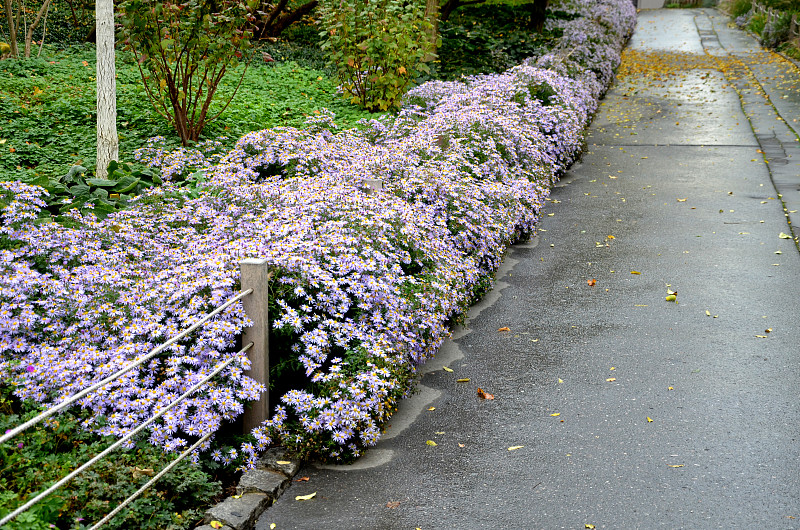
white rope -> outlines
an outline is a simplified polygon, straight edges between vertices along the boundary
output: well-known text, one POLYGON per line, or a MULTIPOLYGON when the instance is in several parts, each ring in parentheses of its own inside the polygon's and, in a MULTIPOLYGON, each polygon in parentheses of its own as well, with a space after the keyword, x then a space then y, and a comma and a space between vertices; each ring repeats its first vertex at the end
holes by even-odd
POLYGON ((184 337, 234 303, 252 293, 252 288, 242 292, 225 303, 182 332, 163 344, 153 349, 143 357, 92 386, 77 393, 43 412, 34 418, 0 436, 0 444, 63 409, 74 403, 88 394, 100 388, 151 359, 168 347, 184 337))
POLYGON ((159 480, 175 466, 210 437, 212 433, 208 433, 180 455, 177 459, 172 462, 138 490, 124 501, 111 512, 88 530, 96 530, 111 519, 117 514, 126 506, 131 502, 137 498, 159 480))
MULTIPOLYGON (((177 398, 164 408, 138 427, 133 431, 116 442, 84 464, 8 515, 0 521, 0 527, 22 513, 98 461, 118 447, 135 436, 145 428, 163 415, 170 409, 182 401, 209 380, 215 376, 236 359, 235 355, 228 360, 219 365, 215 370, 177 398)), ((247 351, 253 346, 252 342, 239 351, 237 355, 247 351)))

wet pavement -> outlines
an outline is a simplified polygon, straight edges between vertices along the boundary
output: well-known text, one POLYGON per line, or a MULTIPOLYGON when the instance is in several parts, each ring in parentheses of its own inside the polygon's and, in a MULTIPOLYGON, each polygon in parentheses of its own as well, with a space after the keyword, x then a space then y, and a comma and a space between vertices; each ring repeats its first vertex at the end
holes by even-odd
POLYGON ((554 189, 536 239, 509 250, 494 290, 472 310, 465 325, 422 370, 418 393, 403 403, 382 441, 353 466, 307 466, 298 474, 310 480, 296 483, 258 520, 257 529, 419 529, 648 528, 800 528, 800 396, 800 329, 797 312, 800 295, 800 258, 790 225, 800 187, 796 132, 800 112, 799 71, 791 62, 760 50, 750 36, 728 26, 728 18, 711 9, 642 11, 621 72, 588 133, 586 154, 554 189), (479 399, 478 387, 494 395, 494 400, 479 399), (298 502, 294 497, 315 492, 315 499, 298 502), (668 291, 677 291, 677 303, 665 301, 668 291))

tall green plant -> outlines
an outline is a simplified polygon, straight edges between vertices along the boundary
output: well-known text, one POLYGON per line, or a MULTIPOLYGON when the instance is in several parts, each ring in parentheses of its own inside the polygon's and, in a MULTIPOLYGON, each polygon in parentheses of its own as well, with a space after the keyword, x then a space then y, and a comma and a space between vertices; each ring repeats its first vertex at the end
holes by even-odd
POLYGON ((250 7, 240 0, 188 0, 184 2, 169 0, 124 0, 121 5, 122 32, 126 44, 136 56, 146 91, 156 109, 177 131, 184 145, 198 140, 205 125, 220 115, 233 98, 247 69, 242 69, 238 85, 218 102, 213 115, 210 111, 217 89, 226 72, 235 67, 251 50, 249 25, 251 20, 250 7))
POLYGON ((422 59, 430 59, 433 43, 430 42, 433 26, 426 14, 426 0, 325 0, 320 3, 319 12, 323 29, 320 35, 325 39, 322 47, 329 55, 329 61, 334 68, 342 88, 353 102, 370 111, 383 111, 398 107, 403 95, 420 73, 428 73, 429 69, 422 59))

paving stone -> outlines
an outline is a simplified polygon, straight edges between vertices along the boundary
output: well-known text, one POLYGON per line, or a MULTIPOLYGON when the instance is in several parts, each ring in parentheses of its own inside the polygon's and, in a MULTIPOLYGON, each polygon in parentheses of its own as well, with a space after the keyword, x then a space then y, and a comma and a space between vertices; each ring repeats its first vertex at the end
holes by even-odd
POLYGON ((237 487, 236 492, 239 496, 245 493, 263 493, 268 495, 274 499, 278 497, 288 485, 290 480, 284 474, 269 470, 256 468, 245 472, 242 476, 237 487))
POLYGON ((257 468, 275 471, 282 473, 290 478, 294 477, 300 469, 301 465, 299 461, 287 457, 288 452, 285 448, 279 447, 269 449, 256 463, 257 468))
POLYGON ((247 493, 237 497, 230 497, 210 509, 206 513, 204 522, 209 523, 216 520, 230 527, 234 530, 251 530, 257 519, 261 514, 270 504, 272 500, 267 494, 258 493, 247 493))

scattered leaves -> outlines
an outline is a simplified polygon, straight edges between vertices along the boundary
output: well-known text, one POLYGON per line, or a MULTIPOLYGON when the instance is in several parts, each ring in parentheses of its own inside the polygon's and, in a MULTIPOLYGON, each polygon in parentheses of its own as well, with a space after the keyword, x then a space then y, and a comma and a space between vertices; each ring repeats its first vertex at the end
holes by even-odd
POLYGON ((676 302, 677 304, 677 298, 675 294, 670 294, 665 297, 665 300, 669 302, 676 302))
POLYGON ((486 392, 481 388, 477 388, 477 394, 479 398, 487 400, 495 400, 494 395, 486 392))
POLYGON ((306 495, 300 495, 295 497, 296 501, 306 501, 315 498, 317 492, 313 492, 313 493, 306 495))
POLYGON ((596 279, 589 279, 588 281, 587 279, 587 284, 592 287, 596 285, 596 279))

